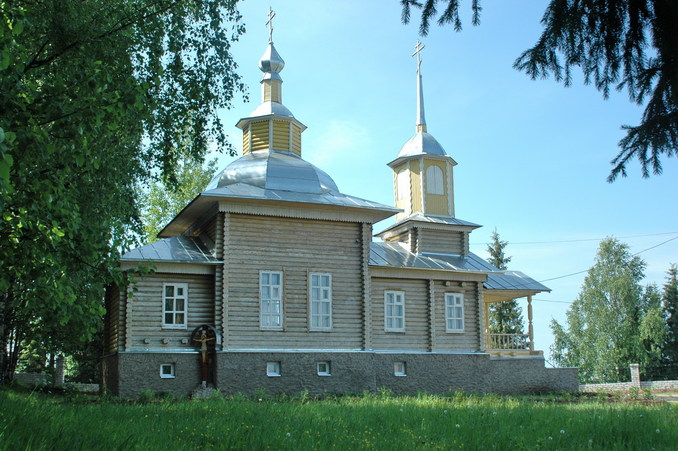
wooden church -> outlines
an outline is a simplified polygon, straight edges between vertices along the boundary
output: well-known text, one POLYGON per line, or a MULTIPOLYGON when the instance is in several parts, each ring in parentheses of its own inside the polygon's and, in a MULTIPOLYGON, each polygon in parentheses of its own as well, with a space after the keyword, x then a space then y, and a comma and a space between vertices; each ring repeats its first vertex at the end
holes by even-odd
POLYGON ((342 193, 329 175, 302 158, 302 134, 306 127, 282 103, 282 72, 284 64, 269 35, 269 44, 258 65, 262 72, 262 104, 235 125, 243 131, 243 155, 219 174, 206 190, 185 207, 160 233, 161 240, 125 253, 121 265, 129 272, 128 285, 107 290, 102 389, 126 397, 136 397, 143 389, 185 396, 204 385, 224 392, 250 394, 262 389, 269 394, 359 393, 384 387, 396 393, 445 393, 450 391, 512 393, 577 390, 577 369, 545 369, 543 353, 533 348, 531 296, 549 289, 519 271, 501 271, 469 251, 469 234, 480 225, 456 218, 453 187, 455 162, 426 128, 420 69, 417 75, 418 113, 417 130, 392 161, 395 208, 342 193), (489 303, 528 297, 528 335, 501 335, 486 333, 489 303), (373 224, 395 215, 395 224, 374 235, 373 224), (155 268, 150 274, 134 274, 140 263, 155 268))

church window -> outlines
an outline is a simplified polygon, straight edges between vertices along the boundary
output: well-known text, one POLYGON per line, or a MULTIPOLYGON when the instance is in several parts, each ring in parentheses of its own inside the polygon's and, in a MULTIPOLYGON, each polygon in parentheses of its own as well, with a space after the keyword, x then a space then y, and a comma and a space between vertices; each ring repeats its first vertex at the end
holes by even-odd
POLYGON ((436 165, 433 165, 428 167, 426 171, 427 187, 427 192, 430 194, 435 194, 440 195, 444 194, 443 172, 440 167, 436 165))
POLYGON ((282 330, 282 293, 283 289, 282 280, 282 272, 278 271, 260 271, 260 329, 278 330, 282 330))
POLYGON ((178 328, 185 329, 187 326, 188 283, 165 283, 163 286, 163 327, 168 328, 178 328))
POLYGON ((445 293, 445 310, 446 332, 464 332, 464 299, 462 294, 456 293, 445 293))
POLYGON ((329 330, 332 326, 332 297, 331 282, 332 278, 331 274, 321 273, 310 273, 310 330, 329 330))
POLYGON ((384 298, 385 296, 385 331, 390 332, 405 332, 405 317, 404 292, 400 291, 385 291, 384 298))
POLYGON ((397 199, 400 200, 407 198, 409 192, 408 175, 405 169, 401 169, 397 174, 396 179, 396 191, 397 199))
POLYGON ((160 369, 160 377, 163 378, 175 378, 175 367, 174 363, 168 363, 164 364, 161 364, 160 369))

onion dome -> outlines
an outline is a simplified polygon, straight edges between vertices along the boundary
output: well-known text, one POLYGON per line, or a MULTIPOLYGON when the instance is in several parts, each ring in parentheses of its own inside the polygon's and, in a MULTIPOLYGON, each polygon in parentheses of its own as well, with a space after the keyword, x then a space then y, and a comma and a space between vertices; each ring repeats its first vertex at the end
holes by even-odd
POLYGON ((272 42, 270 42, 259 62, 259 68, 264 74, 261 80, 270 79, 282 80, 279 74, 284 68, 285 63, 284 61, 275 48, 272 42))

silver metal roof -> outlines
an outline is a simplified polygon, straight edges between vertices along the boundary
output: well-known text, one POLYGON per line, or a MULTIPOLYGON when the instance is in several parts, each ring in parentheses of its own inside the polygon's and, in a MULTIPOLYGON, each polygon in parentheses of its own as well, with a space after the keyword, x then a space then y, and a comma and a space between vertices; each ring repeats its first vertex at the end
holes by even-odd
MULTIPOLYGON (((274 115, 288 117, 294 117, 293 113, 286 107, 282 104, 277 102, 267 101, 262 103, 254 109, 246 119, 253 119, 257 117, 263 116, 274 115)), ((237 123, 240 124, 243 119, 237 123)))
POLYGON ((375 202, 344 194, 337 191, 329 191, 318 193, 300 192, 284 190, 267 189, 243 183, 239 183, 217 188, 203 192, 200 197, 224 197, 250 199, 272 200, 277 201, 339 206, 378 210, 389 213, 383 217, 387 217, 400 211, 392 207, 375 202))
POLYGON ((404 224, 410 222, 414 222, 434 224, 441 224, 466 227, 474 229, 482 226, 474 223, 450 216, 426 215, 419 212, 413 214, 402 220, 388 227, 376 235, 380 236, 399 227, 404 224))
POLYGON ((425 131, 415 132, 415 135, 410 138, 401 149, 398 155, 398 158, 410 156, 423 155, 423 154, 443 156, 447 156, 447 155, 444 149, 432 135, 425 131))
POLYGON ((370 259, 369 264, 373 266, 402 267, 424 269, 449 270, 454 271, 465 271, 490 272, 499 270, 481 258, 474 254, 470 253, 468 257, 463 257, 459 255, 447 254, 423 253, 412 253, 403 243, 389 242, 372 242, 371 246, 370 259))
MULTIPOLYGON (((276 74, 282 71, 285 65, 284 61, 275 48, 271 41, 267 47, 259 62, 259 67, 262 72, 267 73, 274 73, 276 74)), ((279 75, 277 78, 279 79, 279 75)))
POLYGON ((451 225, 466 226, 470 227, 477 228, 481 227, 481 225, 450 216, 428 215, 418 212, 411 215, 400 223, 410 220, 410 221, 414 221, 430 223, 435 224, 446 224, 451 225))
POLYGON ((521 272, 517 271, 503 271, 500 273, 491 273, 488 275, 488 279, 484 284, 485 288, 489 290, 517 290, 540 291, 552 291, 548 287, 533 279, 521 272))
POLYGON ((230 185, 241 184, 249 185, 268 190, 277 190, 319 194, 331 192, 339 195, 339 190, 332 178, 323 171, 294 154, 289 152, 271 151, 256 151, 248 154, 234 161, 228 166, 208 185, 207 190, 226 187, 230 185))
POLYGON ((176 236, 157 241, 129 251, 122 256, 122 261, 150 261, 173 262, 206 263, 218 263, 220 262, 208 248, 198 237, 176 236))
POLYGON ((382 242, 372 242, 371 247, 369 266, 427 269, 486 273, 488 278, 484 285, 486 290, 531 291, 535 292, 550 291, 549 288, 519 271, 504 271, 500 270, 475 254, 471 253, 466 257, 450 254, 420 253, 411 253, 404 243, 382 242))

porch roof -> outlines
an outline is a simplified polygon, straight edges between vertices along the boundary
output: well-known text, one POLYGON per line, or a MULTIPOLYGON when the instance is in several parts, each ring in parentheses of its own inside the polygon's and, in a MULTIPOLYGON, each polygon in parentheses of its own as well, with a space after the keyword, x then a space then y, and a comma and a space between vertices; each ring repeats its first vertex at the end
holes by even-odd
POLYGON ((487 273, 493 271, 499 271, 495 267, 476 255, 472 253, 465 257, 460 255, 451 254, 425 253, 412 253, 403 243, 385 242, 372 242, 369 263, 372 266, 379 266, 428 269, 487 273))
POLYGON ((142 261, 165 262, 209 263, 218 263, 220 262, 201 239, 196 237, 181 236, 169 237, 140 247, 129 251, 122 256, 121 261, 142 261))
POLYGON ((505 271, 488 274, 488 279, 484 284, 485 292, 484 297, 487 302, 496 302, 518 298, 536 294, 540 292, 550 292, 551 289, 523 273, 519 271, 509 271, 505 271))

